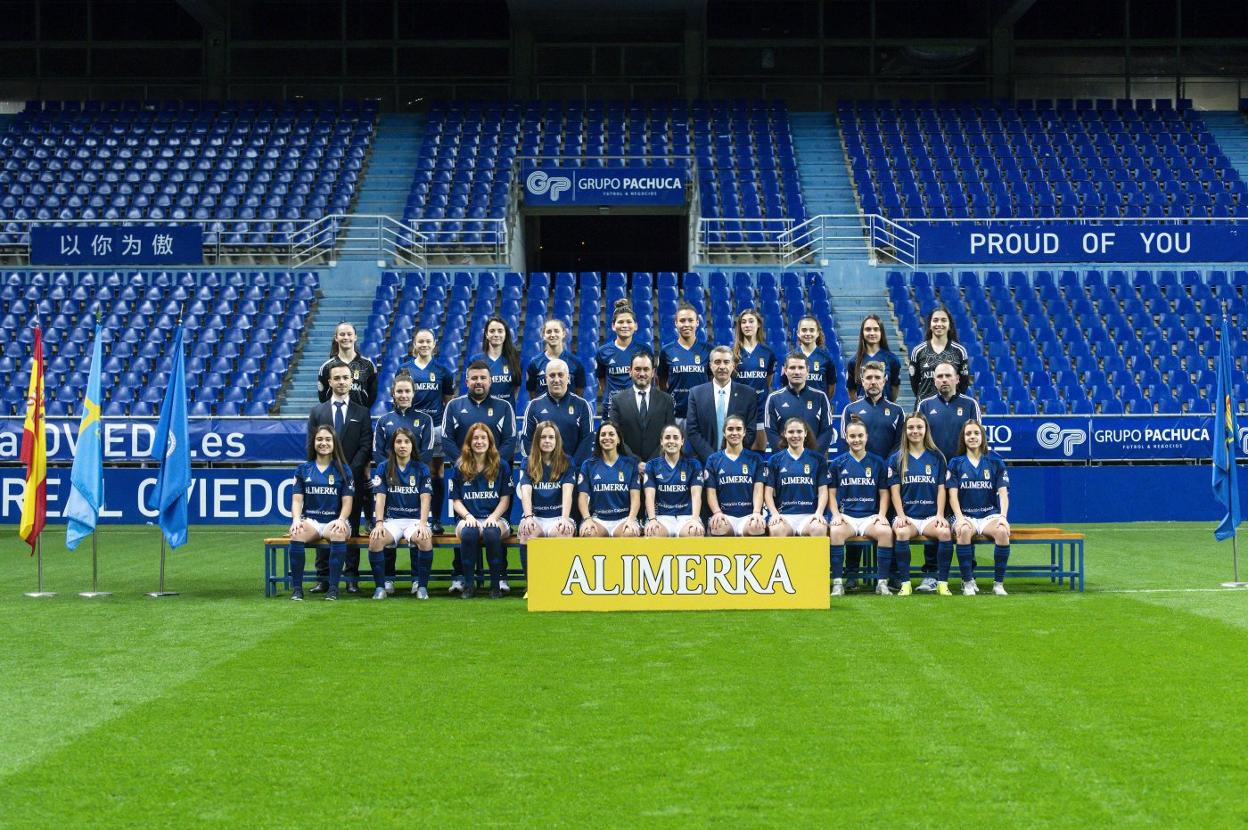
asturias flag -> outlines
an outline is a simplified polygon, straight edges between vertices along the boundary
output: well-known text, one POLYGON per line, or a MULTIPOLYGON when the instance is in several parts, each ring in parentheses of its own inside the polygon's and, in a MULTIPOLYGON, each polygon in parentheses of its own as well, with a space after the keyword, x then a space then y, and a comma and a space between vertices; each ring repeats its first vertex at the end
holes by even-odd
POLYGON ((152 457, 160 460, 160 469, 156 485, 148 492, 147 509, 159 512, 159 524, 169 544, 174 548, 186 543, 188 522, 188 493, 191 483, 190 450, 187 416, 187 398, 183 346, 183 329, 179 324, 173 342, 173 363, 152 448, 152 457))
POLYGON ((1233 367, 1228 322, 1223 318, 1216 370, 1216 403, 1212 453, 1212 482, 1215 498, 1228 512, 1215 530, 1215 539, 1222 541, 1234 536, 1241 519, 1241 513, 1237 477, 1237 452, 1238 430, 1236 413, 1237 403, 1234 398, 1233 367))
POLYGON ((33 554, 37 539, 46 522, 46 440, 44 414, 44 361, 41 330, 35 326, 32 347, 32 366, 27 398, 27 411, 24 425, 20 458, 26 469, 26 486, 19 527, 19 535, 30 545, 33 554))
POLYGON ((82 540, 94 532, 103 503, 104 492, 102 426, 100 417, 102 345, 102 329, 97 323, 86 393, 75 449, 71 478, 71 491, 63 513, 68 521, 66 541, 68 549, 74 550, 82 540))

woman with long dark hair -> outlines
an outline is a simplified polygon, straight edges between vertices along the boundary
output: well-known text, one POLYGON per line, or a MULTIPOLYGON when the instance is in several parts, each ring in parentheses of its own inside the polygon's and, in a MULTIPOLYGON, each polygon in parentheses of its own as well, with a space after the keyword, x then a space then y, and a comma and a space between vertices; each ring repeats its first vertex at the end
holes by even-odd
POLYGON ((325 599, 337 600, 339 583, 346 554, 346 541, 350 533, 349 517, 352 509, 353 489, 352 475, 344 457, 336 434, 331 425, 319 425, 309 439, 308 460, 296 468, 292 493, 290 543, 288 549, 292 587, 291 600, 304 600, 303 579, 306 563, 306 545, 329 540, 329 581, 325 599))
POLYGON ((886 368, 886 397, 891 401, 896 401, 900 390, 901 361, 890 349, 886 333, 881 318, 875 314, 868 314, 863 320, 860 326, 858 346, 854 357, 847 366, 847 390, 851 401, 859 395, 861 372, 868 362, 882 362, 886 368))

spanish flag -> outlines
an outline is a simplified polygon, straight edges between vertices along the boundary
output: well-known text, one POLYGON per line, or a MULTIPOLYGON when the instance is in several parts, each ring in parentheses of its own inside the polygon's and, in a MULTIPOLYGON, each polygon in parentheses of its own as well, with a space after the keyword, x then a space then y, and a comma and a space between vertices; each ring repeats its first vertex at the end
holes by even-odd
POLYGON ((37 326, 34 331, 31 375, 27 398, 27 411, 24 427, 20 458, 26 469, 26 487, 18 534, 30 545, 33 554, 38 537, 46 522, 46 440, 44 416, 44 361, 41 330, 37 326))

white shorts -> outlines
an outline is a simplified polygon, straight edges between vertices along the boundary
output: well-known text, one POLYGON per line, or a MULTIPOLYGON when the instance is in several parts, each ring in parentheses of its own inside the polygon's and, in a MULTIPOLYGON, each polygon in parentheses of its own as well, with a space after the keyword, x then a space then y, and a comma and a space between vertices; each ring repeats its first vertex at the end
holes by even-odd
POLYGON ((737 517, 726 514, 721 514, 729 522, 734 536, 743 536, 746 522, 751 518, 751 515, 737 517))
POLYGON ((823 519, 816 514, 779 514, 778 518, 782 519, 790 528, 793 534, 798 535, 803 535, 806 527, 810 521, 817 518, 823 519))
MULTIPOLYGON (((913 525, 917 530, 918 534, 926 537, 930 536, 928 530, 932 530, 934 525, 941 517, 936 516, 932 516, 924 519, 916 519, 912 517, 907 517, 908 523, 913 525)), ((899 521, 894 520, 894 528, 900 527, 899 521)))
POLYGON ((974 529, 975 535, 983 535, 986 527, 991 522, 1001 519, 1001 514, 992 514, 982 518, 965 517, 966 521, 970 523, 974 529))
POLYGON ((654 518, 666 529, 669 536, 678 536, 687 524, 695 521, 700 524, 700 520, 691 515, 659 515, 654 518))
MULTIPOLYGON (((545 518, 533 516, 533 518, 540 529, 542 537, 551 537, 555 528, 562 520, 560 517, 545 518)), ((568 521, 575 527, 575 523, 570 518, 568 521)))
POLYGON ((876 515, 864 517, 852 517, 842 513, 841 518, 853 531, 853 536, 865 536, 867 529, 875 523, 877 519, 876 515))
POLYGON ((606 520, 594 517, 590 517, 596 522, 602 526, 606 531, 608 536, 612 537, 616 536, 616 532, 621 526, 628 522, 634 522, 634 520, 626 518, 618 520, 606 520))
POLYGON ((325 522, 319 522, 313 519, 305 517, 303 520, 304 524, 314 529, 318 536, 325 538, 325 531, 327 527, 333 521, 325 522))
POLYGON ((394 519, 387 519, 382 522, 383 529, 393 537, 398 543, 405 542, 411 542, 417 530, 422 524, 419 519, 405 518, 398 518, 394 519))

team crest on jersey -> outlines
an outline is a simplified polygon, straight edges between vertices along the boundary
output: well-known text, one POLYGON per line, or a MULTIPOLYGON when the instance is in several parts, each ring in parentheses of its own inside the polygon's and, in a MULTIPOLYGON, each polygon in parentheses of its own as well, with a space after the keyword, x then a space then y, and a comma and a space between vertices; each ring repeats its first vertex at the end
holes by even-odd
POLYGON ((865 476, 870 477, 872 476, 872 473, 871 468, 867 467, 864 471, 865 476))
POLYGON ((416 476, 413 475, 409 477, 409 486, 415 487, 417 483, 416 476))
POLYGON ((812 371, 818 372, 820 369, 820 365, 818 361, 814 361, 812 368, 812 371))
POLYGON ((333 474, 328 475, 328 483, 331 487, 335 485, 335 478, 333 474))
POLYGON ((680 476, 680 481, 685 483, 686 479, 686 473, 685 471, 681 471, 680 476))
POLYGON ((429 381, 431 382, 435 382, 436 380, 436 376, 434 372, 430 370, 429 375, 429 381))
POLYGON ((696 364, 700 364, 701 360, 699 355, 695 355, 694 358, 694 363, 696 364))
POLYGON ((495 484, 494 480, 487 480, 487 488, 489 489, 493 489, 495 484))
POLYGON ((929 465, 925 465, 925 475, 931 475, 931 466, 929 465))
POLYGON ((568 412, 569 416, 574 414, 573 406, 569 404, 568 408, 568 412))
POLYGON ((803 470, 804 474, 809 474, 810 472, 810 467, 808 464, 804 464, 806 465, 803 465, 803 470))
POLYGON ((748 474, 748 467, 746 464, 742 464, 742 474, 748 474))
POLYGON ((807 409, 809 410, 813 409, 813 401, 808 400, 806 403, 807 409))
POLYGON ((621 471, 617 473, 618 477, 618 481, 623 483, 624 479, 624 475, 622 471, 621 471))
POLYGON ((984 472, 984 479, 989 481, 990 477, 990 471, 986 469, 984 472))
POLYGON ((492 417, 493 412, 492 407, 491 407, 487 409, 487 416, 492 417))
POLYGON ((353 371, 353 377, 356 381, 360 379, 360 371, 357 369, 353 371))
POLYGON ((963 409, 962 407, 958 407, 956 411, 957 415, 957 416, 962 417, 963 415, 963 409))

